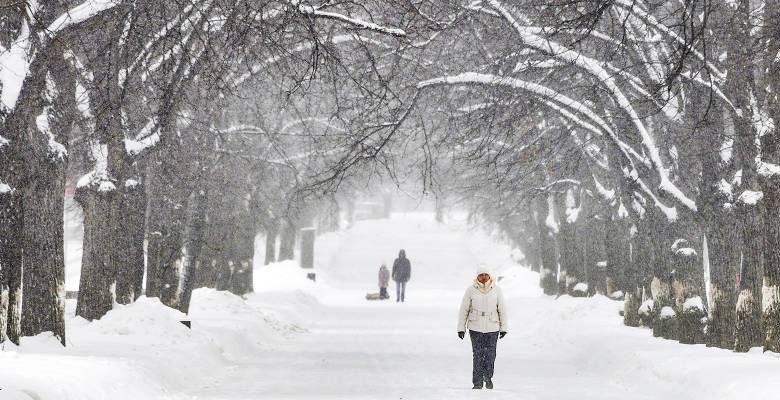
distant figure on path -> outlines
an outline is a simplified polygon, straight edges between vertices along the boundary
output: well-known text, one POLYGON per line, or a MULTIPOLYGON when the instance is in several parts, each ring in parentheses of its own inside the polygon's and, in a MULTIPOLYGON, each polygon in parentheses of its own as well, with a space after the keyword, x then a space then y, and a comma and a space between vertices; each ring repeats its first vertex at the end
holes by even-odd
POLYGON ((473 371, 472 375, 473 389, 482 389, 484 382, 486 389, 493 389, 492 377, 493 377, 498 337, 502 338, 506 335, 508 327, 506 305, 501 289, 495 285, 488 269, 484 266, 480 266, 473 284, 469 286, 466 290, 461 303, 457 330, 458 336, 462 341, 465 335, 465 330, 469 328, 469 335, 472 343, 473 359, 473 371))
POLYGON ((387 268, 385 263, 382 264, 379 270, 378 277, 378 283, 380 290, 380 299, 385 299, 390 298, 387 291, 388 283, 389 285, 390 272, 387 268))
POLYGON ((406 283, 410 280, 411 272, 411 267, 409 259, 406 256, 405 250, 400 249, 398 258, 395 259, 392 269, 392 278, 396 283, 397 302, 404 302, 405 298, 405 293, 406 283))

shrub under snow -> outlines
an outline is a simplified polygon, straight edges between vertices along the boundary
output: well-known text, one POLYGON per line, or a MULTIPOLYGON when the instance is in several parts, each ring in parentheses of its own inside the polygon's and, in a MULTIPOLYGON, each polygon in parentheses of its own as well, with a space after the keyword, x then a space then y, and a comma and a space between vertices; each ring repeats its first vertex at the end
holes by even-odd
POLYGON ((640 307, 639 307, 638 311, 640 315, 650 315, 654 307, 654 301, 651 299, 647 299, 649 300, 644 301, 640 307))

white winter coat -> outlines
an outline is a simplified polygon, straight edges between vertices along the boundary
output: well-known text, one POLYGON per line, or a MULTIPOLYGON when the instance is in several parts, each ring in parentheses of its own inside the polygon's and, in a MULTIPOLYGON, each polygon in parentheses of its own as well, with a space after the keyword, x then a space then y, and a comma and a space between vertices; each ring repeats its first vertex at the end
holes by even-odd
POLYGON ((502 332, 506 332, 508 328, 507 314, 505 301, 500 287, 494 284, 492 278, 487 284, 489 285, 485 292, 480 290, 478 281, 467 288, 463 297, 459 312, 458 331, 462 331, 471 330, 484 333, 494 332, 498 331, 502 332))

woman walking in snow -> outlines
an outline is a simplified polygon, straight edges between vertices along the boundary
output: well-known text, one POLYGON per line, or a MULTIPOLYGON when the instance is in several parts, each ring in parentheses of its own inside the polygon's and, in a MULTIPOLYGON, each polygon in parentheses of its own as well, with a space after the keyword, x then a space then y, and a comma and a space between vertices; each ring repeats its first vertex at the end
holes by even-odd
POLYGON ((388 285, 390 276, 390 273, 385 264, 383 262, 379 270, 378 277, 378 283, 380 290, 380 299, 385 299, 389 298, 387 290, 388 285))
POLYGON ((482 389, 483 383, 487 389, 494 389, 492 380, 496 355, 497 340, 505 336, 508 328, 506 306, 501 289, 494 283, 489 271, 486 267, 480 265, 474 283, 467 288, 463 297, 459 312, 458 329, 458 337, 463 340, 467 327, 472 344, 473 358, 473 371, 472 375, 473 389, 482 389))

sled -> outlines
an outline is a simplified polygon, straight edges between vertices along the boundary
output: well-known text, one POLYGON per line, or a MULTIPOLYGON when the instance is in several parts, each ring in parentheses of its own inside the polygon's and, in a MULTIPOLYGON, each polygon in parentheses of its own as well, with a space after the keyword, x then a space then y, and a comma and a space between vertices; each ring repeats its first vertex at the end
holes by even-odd
POLYGON ((366 296, 366 300, 384 300, 390 298, 388 297, 383 297, 379 294, 381 293, 367 293, 366 296))

